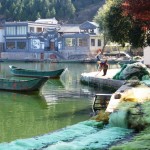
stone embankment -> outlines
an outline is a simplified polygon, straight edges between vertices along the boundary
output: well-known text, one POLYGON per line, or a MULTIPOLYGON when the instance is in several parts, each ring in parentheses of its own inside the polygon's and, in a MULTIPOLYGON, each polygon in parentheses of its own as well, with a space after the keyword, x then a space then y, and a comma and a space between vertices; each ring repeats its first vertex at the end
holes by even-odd
POLYGON ((103 77, 103 72, 100 72, 96 71, 98 72, 82 73, 81 75, 81 79, 80 79, 83 84, 87 84, 87 85, 100 87, 105 88, 109 88, 109 90, 116 90, 122 86, 125 82, 126 81, 120 80, 113 80, 112 77, 120 70, 118 69, 109 69, 106 75, 104 76, 103 77))

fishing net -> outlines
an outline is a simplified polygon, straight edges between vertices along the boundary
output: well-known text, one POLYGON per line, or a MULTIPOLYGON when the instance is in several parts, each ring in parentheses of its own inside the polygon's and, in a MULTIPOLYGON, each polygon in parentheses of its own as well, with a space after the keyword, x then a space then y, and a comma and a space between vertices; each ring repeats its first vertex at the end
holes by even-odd
POLYGON ((127 120, 128 115, 128 111, 122 110, 118 111, 117 111, 111 114, 110 117, 109 121, 109 125, 113 127, 117 127, 128 128, 128 118, 127 120))
POLYGON ((115 142, 125 138, 125 137, 130 135, 133 131, 128 129, 117 127, 105 127, 102 122, 97 122, 93 120, 90 120, 82 122, 71 126, 69 126, 61 130, 48 134, 31 138, 27 139, 22 139, 13 141, 9 143, 1 143, 0 145, 0 149, 5 150, 27 150, 32 149, 53 150, 93 150, 91 149, 96 150, 105 149, 115 142))
POLYGON ((150 75, 148 71, 146 66, 143 64, 138 62, 138 63, 129 64, 123 65, 121 69, 113 78, 113 79, 120 80, 128 80, 134 77, 136 77, 141 81, 143 76, 148 75, 148 76, 150 75))
POLYGON ((131 129, 132 128, 133 128, 138 131, 141 131, 140 133, 131 140, 133 141, 129 141, 124 144, 119 144, 121 145, 111 147, 111 150, 134 150, 149 150, 150 148, 150 114, 150 101, 147 101, 143 103, 122 103, 119 107, 121 108, 119 109, 126 108, 126 110, 128 106, 128 112, 129 110, 128 116, 128 123, 131 129), (129 106, 130 104, 130 108, 129 106), (144 130, 142 131, 140 130, 144 130))

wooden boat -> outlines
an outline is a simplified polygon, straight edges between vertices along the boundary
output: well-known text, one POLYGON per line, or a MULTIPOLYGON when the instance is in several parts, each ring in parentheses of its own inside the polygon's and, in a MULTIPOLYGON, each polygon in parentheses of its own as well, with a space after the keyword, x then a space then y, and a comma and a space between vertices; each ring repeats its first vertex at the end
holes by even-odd
POLYGON ((43 77, 45 78, 35 78, 26 80, 18 79, 14 79, 0 78, 0 88, 1 90, 14 91, 27 92, 36 91, 40 90, 40 89, 48 79, 49 78, 43 77))
POLYGON ((60 76, 65 69, 62 69, 50 71, 44 71, 30 70, 19 68, 18 68, 14 66, 10 65, 9 67, 12 74, 18 76, 33 77, 41 77, 56 78, 60 78, 60 76))

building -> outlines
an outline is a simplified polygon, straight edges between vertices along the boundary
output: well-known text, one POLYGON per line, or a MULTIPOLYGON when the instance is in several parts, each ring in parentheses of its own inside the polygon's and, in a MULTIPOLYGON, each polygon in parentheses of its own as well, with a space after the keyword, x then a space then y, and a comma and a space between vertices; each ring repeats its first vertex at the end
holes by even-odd
POLYGON ((62 25, 60 29, 58 32, 60 35, 58 41, 58 51, 68 59, 70 59, 75 58, 75 54, 78 57, 82 56, 85 58, 94 57, 97 53, 97 51, 100 47, 102 50, 103 45, 103 41, 101 35, 100 37, 99 29, 97 23, 87 21, 82 24, 71 25, 67 24, 68 25, 62 25))
POLYGON ((57 20, 54 18, 51 19, 39 19, 34 22, 29 21, 21 22, 5 22, 1 33, 3 38, 3 43, 4 47, 1 53, 1 57, 5 59, 31 59, 40 60, 61 58, 70 59, 74 58, 74 56, 80 57, 83 56, 81 59, 85 58, 94 57, 96 54, 98 49, 103 47, 103 41, 100 35, 97 23, 87 21, 82 24, 75 24, 59 25, 57 20))
POLYGON ((16 59, 28 58, 32 59, 44 59, 44 54, 46 54, 51 51, 56 50, 58 46, 57 43, 57 30, 59 27, 59 26, 54 18, 54 23, 53 23, 51 18, 51 23, 49 23, 49 18, 47 21, 38 19, 37 21, 33 22, 25 21, 27 22, 5 22, 4 27, 4 43, 3 58, 7 58, 9 59, 10 57, 16 59))

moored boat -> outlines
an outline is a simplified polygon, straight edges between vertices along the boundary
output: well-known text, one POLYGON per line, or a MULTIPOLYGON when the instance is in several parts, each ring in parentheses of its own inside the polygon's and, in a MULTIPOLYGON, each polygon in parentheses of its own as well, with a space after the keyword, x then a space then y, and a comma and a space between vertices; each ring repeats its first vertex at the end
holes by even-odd
POLYGON ((20 68, 10 65, 9 67, 12 74, 18 76, 33 77, 41 77, 56 78, 60 78, 61 75, 65 69, 54 70, 50 71, 46 71, 32 70, 24 69, 20 68))
POLYGON ((36 91, 40 90, 40 89, 48 79, 49 78, 43 77, 45 78, 36 78, 24 80, 22 79, 14 79, 0 78, 0 90, 14 91, 27 92, 36 91))

